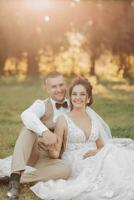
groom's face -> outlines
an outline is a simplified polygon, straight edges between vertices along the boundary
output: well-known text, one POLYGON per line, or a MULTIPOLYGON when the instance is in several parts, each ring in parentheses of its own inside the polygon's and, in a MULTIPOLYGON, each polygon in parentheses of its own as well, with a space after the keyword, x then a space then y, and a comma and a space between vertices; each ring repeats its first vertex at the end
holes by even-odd
POLYGON ((46 86, 49 96, 54 100, 58 102, 62 102, 64 100, 66 93, 66 85, 64 77, 61 75, 59 76, 53 77, 49 77, 46 81, 46 86))

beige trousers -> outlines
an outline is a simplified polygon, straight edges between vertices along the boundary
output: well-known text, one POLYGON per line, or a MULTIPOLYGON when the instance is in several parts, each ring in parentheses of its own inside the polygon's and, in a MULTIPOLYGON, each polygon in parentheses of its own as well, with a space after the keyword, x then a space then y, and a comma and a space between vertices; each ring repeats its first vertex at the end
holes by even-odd
POLYGON ((24 173, 22 174, 20 182, 22 183, 26 183, 42 181, 46 181, 50 179, 58 179, 60 178, 65 179, 69 177, 71 173, 71 169, 70 167, 64 160, 60 159, 53 159, 48 157, 47 152, 39 150, 37 144, 37 134, 29 130, 24 127, 21 131, 16 143, 13 154, 12 162, 11 167, 11 172, 22 171, 26 170, 25 169, 26 165, 36 168, 36 170, 28 173, 24 173))

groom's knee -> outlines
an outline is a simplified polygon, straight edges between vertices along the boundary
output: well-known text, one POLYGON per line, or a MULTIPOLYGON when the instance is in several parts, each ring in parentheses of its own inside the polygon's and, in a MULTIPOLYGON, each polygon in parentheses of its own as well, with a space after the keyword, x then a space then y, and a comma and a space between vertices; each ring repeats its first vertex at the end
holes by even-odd
POLYGON ((71 175, 71 167, 68 162, 67 162, 63 160, 61 160, 60 163, 60 169, 59 173, 61 177, 61 178, 66 179, 70 177, 71 175))

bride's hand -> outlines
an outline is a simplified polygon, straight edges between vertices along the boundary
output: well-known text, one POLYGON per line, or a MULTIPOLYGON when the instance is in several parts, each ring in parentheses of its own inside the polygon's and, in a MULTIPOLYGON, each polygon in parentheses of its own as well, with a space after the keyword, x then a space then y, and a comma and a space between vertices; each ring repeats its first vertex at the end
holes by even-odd
POLYGON ((99 151, 97 150, 90 150, 84 154, 83 159, 85 159, 92 156, 97 155, 95 154, 99 151))

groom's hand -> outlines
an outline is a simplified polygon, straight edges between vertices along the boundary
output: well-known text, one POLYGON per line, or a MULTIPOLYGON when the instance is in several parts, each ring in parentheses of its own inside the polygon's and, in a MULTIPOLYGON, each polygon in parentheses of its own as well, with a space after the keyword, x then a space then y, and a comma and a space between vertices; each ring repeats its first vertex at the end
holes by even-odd
POLYGON ((48 130, 44 132, 43 131, 42 138, 45 145, 52 145, 56 144, 58 139, 57 138, 56 134, 55 134, 52 132, 48 130))
POLYGON ((38 144, 41 149, 47 150, 55 144, 56 144, 58 140, 56 135, 52 132, 48 130, 44 132, 43 131, 42 137, 41 135, 38 139, 38 144))

